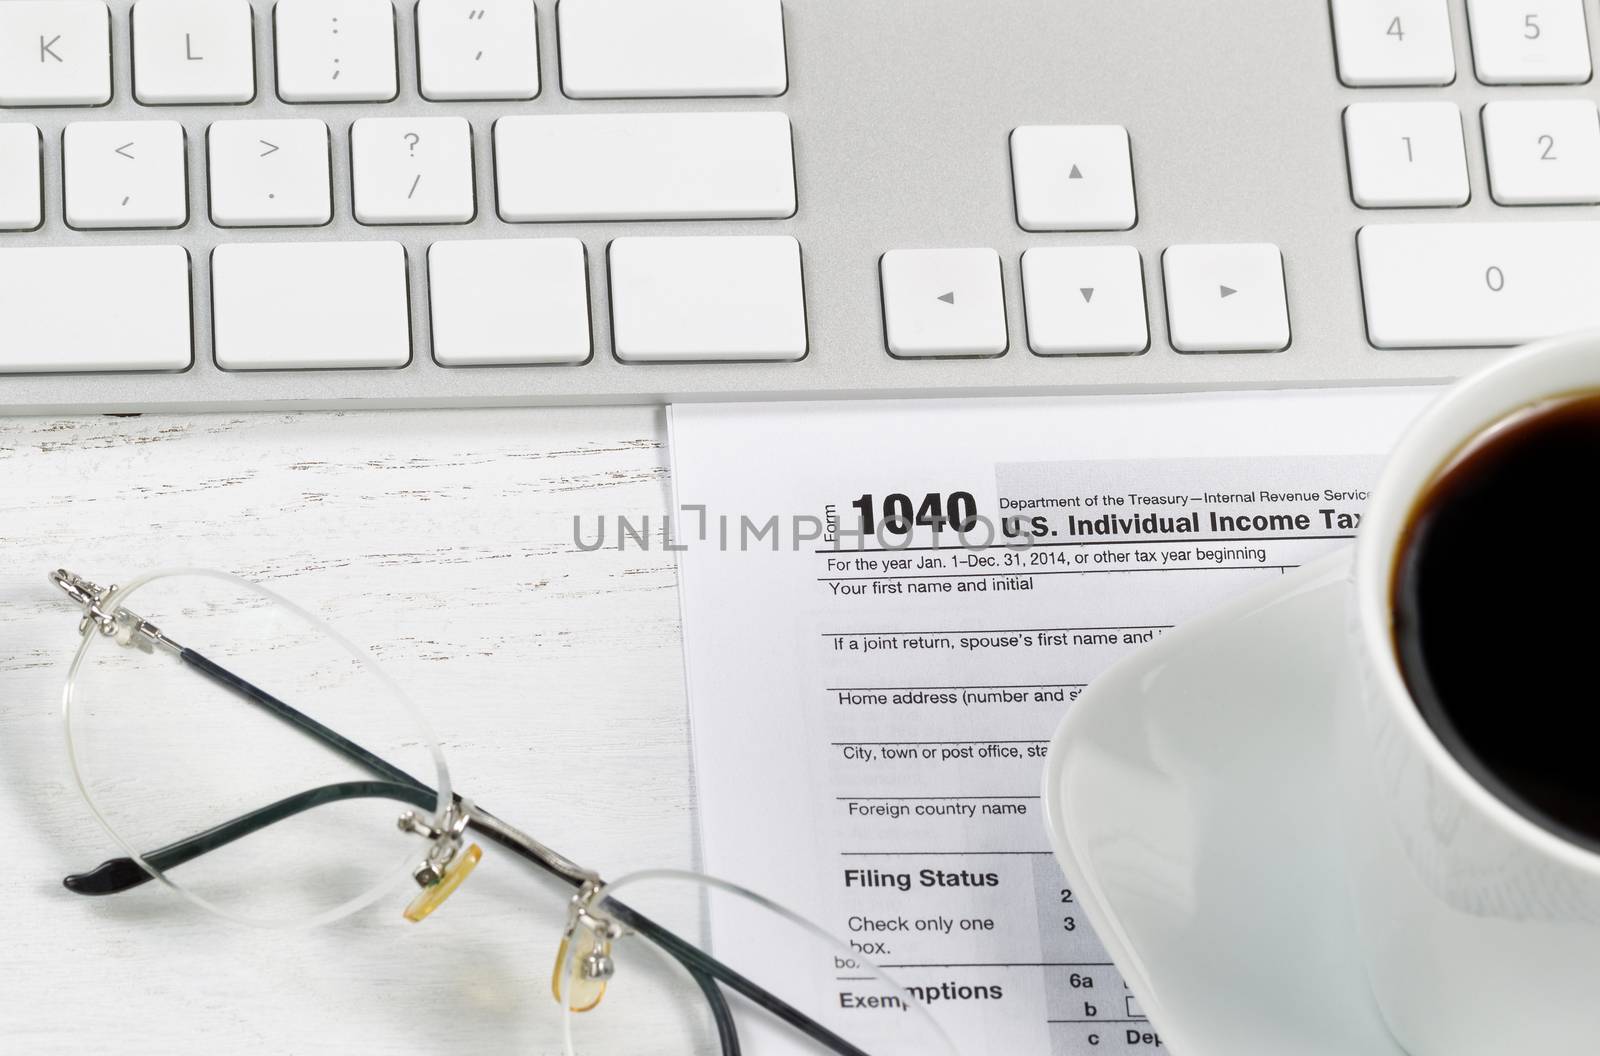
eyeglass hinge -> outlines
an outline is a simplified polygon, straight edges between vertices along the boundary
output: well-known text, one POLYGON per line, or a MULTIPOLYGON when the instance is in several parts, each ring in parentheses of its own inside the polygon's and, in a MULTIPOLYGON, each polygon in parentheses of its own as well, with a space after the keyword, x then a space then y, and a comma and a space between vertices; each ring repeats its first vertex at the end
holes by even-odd
POLYGON ((569 905, 568 924, 565 938, 570 942, 581 928, 591 936, 588 951, 579 965, 583 978, 591 982, 605 982, 615 974, 615 965, 610 953, 612 943, 624 934, 624 928, 597 908, 597 903, 608 885, 597 874, 590 874, 573 895, 569 905))
POLYGON ((181 647, 169 639, 153 624, 121 606, 107 610, 106 603, 119 589, 114 585, 104 588, 65 569, 58 569, 49 574, 49 581, 64 592, 84 612, 78 628, 80 634, 86 633, 92 626, 104 636, 115 640, 117 644, 150 653, 157 647, 174 654, 181 653, 181 647))
POLYGON ((462 837, 470 821, 471 805, 468 800, 456 799, 449 804, 438 824, 415 811, 408 811, 399 817, 397 824, 400 831, 421 836, 431 841, 424 860, 413 872, 413 878, 421 888, 431 887, 440 883, 449 867, 461 850, 463 843, 462 837))

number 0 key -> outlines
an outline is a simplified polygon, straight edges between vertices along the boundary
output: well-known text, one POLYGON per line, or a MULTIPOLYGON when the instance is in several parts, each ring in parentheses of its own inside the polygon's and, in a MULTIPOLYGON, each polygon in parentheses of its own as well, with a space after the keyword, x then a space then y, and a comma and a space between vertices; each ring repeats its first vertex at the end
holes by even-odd
POLYGON ((1600 299, 1593 294, 1600 282, 1600 221, 1571 222, 1403 224, 1367 226, 1359 231, 1358 248, 1369 341, 1378 348, 1475 347, 1508 346, 1563 332, 1600 325, 1600 299))

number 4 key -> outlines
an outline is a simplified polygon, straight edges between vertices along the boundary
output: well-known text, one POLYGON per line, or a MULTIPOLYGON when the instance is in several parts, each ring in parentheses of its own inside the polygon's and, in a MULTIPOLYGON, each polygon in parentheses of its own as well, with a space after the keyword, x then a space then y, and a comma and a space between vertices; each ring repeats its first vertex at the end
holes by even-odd
POLYGON ((1332 0, 1331 9, 1341 83, 1353 87, 1421 85, 1446 85, 1455 79, 1455 68, 1451 32, 1446 0, 1332 0))

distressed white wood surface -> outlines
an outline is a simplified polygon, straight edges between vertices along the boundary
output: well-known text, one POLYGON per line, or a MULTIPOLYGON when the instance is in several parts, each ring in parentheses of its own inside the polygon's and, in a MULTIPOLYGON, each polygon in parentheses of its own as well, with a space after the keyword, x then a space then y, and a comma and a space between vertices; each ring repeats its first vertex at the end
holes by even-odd
POLYGON ((590 539, 597 516, 661 517, 670 499, 661 411, 629 408, 0 420, 0 841, 6 865, 0 913, 0 1051, 10 1053, 447 1054, 559 1052, 559 1011, 547 988, 563 913, 562 893, 491 846, 477 874, 434 919, 412 926, 399 918, 404 893, 343 923, 311 932, 257 932, 223 923, 155 884, 105 900, 73 897, 59 879, 116 853, 72 787, 59 718, 60 686, 73 648, 76 617, 44 580, 60 564, 103 582, 178 564, 217 567, 266 582, 374 649, 429 713, 460 789, 581 862, 614 874, 645 865, 693 866, 692 798, 673 556, 659 549, 583 552, 574 543, 572 517, 581 516, 590 539))

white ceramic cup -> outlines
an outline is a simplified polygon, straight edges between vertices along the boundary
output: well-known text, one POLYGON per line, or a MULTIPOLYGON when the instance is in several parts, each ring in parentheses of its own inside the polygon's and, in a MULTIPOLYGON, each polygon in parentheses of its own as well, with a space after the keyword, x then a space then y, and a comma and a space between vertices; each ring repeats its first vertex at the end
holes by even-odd
MULTIPOLYGON (((1410 698, 1399 667, 1392 635, 1391 580, 1407 519, 1435 476, 1467 444, 1513 413, 1553 398, 1600 391, 1600 335, 1587 334, 1545 341, 1513 355, 1451 389, 1412 426, 1391 455, 1367 509, 1356 548, 1351 626, 1354 657, 1340 712, 1340 755, 1351 888, 1372 990, 1393 1033, 1412 1056, 1494 1056, 1600 1052, 1600 855, 1561 838, 1490 793, 1441 743, 1410 698)), ((1592 697, 1574 700, 1574 707, 1595 707, 1592 697)), ((1572 555, 1577 560, 1600 559, 1599 553, 1572 555)))

